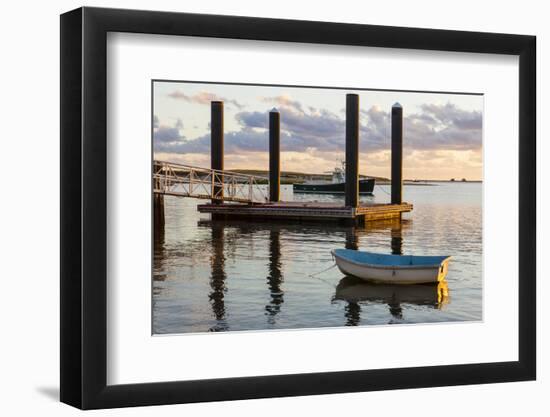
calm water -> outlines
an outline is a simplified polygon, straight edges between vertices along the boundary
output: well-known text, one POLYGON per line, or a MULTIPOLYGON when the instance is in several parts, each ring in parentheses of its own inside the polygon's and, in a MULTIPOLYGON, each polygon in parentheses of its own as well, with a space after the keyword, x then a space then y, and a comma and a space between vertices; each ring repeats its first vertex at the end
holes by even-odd
MULTIPOLYGON (((165 196, 165 233, 155 239, 153 281, 153 331, 157 334, 197 332, 301 328, 482 320, 482 185, 478 183, 442 183, 434 186, 405 186, 403 199, 414 204, 414 209, 401 223, 387 222, 359 227, 309 223, 294 224, 259 222, 229 222, 211 221, 208 216, 197 212, 196 205, 205 201, 165 196), (393 286, 368 284, 343 276, 335 267, 315 276, 309 276, 333 265, 330 250, 342 247, 387 253, 438 255, 453 255, 446 285, 393 286)), ((338 200, 333 196, 292 195, 292 186, 283 186, 283 199, 338 200)), ((374 197, 361 197, 371 202, 388 202, 389 186, 376 186, 374 197)))

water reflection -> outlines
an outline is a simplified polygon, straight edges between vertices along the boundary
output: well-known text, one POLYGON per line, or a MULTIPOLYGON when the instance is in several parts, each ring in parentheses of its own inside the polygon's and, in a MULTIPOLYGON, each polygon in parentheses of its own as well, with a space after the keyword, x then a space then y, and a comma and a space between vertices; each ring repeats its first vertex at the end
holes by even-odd
POLYGON ((212 239, 211 271, 210 286, 211 290, 209 298, 217 324, 210 328, 210 331, 223 331, 227 330, 227 324, 225 321, 225 304, 224 300, 226 289, 225 256, 224 251, 224 244, 225 240, 224 233, 224 227, 223 223, 217 223, 212 225, 211 233, 212 239))
POLYGON ((237 221, 229 223, 222 220, 200 220, 199 226, 212 228, 212 254, 211 258, 212 272, 210 283, 212 290, 210 298, 215 317, 218 322, 211 330, 227 330, 227 325, 224 319, 226 314, 224 300, 227 290, 225 283, 227 279, 227 275, 225 271, 225 263, 227 256, 231 256, 236 246, 242 243, 246 236, 254 237, 257 233, 263 233, 268 228, 269 234, 267 253, 268 257, 266 282, 269 296, 265 309, 268 325, 276 325, 276 315, 281 311, 281 307, 284 302, 284 293, 282 286, 284 279, 282 271, 281 252, 281 231, 287 227, 281 224, 275 226, 264 222, 253 222, 237 221))
POLYGON ((357 250, 359 249, 359 241, 358 237, 357 228, 355 227, 348 227, 345 233, 345 247, 346 249, 357 250))
POLYGON ((440 309, 449 302, 449 293, 447 281, 442 281, 436 284, 406 285, 375 284, 366 282, 358 278, 346 276, 337 284, 334 300, 343 300, 348 303, 345 316, 349 324, 350 322, 350 315, 349 311, 353 311, 352 324, 358 324, 360 320, 359 313, 361 311, 359 303, 363 302, 382 303, 387 304, 390 313, 392 317, 398 320, 403 320, 403 309, 402 304, 410 304, 420 306, 427 306, 436 309, 440 309))
POLYGON ((345 326, 355 326, 359 325, 361 317, 361 309, 360 305, 356 302, 349 302, 345 307, 345 314, 346 321, 345 326))
POLYGON ((281 261, 280 230, 271 230, 269 236, 269 262, 268 266, 269 272, 267 279, 267 282, 270 294, 270 300, 268 304, 265 308, 268 315, 268 323, 272 325, 276 322, 275 318, 280 311, 281 305, 284 301, 283 297, 284 293, 281 287, 283 280, 281 261))
MULTIPOLYGON (((233 221, 229 223, 222 220, 199 220, 198 226, 211 228, 211 271, 209 300, 216 322, 209 331, 222 331, 227 330, 225 299, 227 293, 225 264, 227 257, 232 257, 235 246, 242 245, 246 236, 253 240, 258 235, 268 231, 267 248, 267 274, 266 281, 269 297, 265 309, 268 325, 274 328, 284 300, 281 234, 294 233, 322 233, 344 237, 340 244, 349 249, 360 250, 360 241, 374 231, 385 234, 391 239, 388 248, 392 254, 403 254, 403 230, 408 227, 409 222, 396 220, 369 223, 366 227, 333 224, 323 225, 296 223, 271 223, 263 221, 233 221)), ((393 318, 399 320, 403 319, 402 302, 425 305, 434 305, 432 289, 428 286, 397 286, 374 284, 369 284, 352 277, 343 278, 336 288, 336 294, 332 300, 343 300, 347 302, 344 308, 345 326, 355 326, 360 323, 362 308, 360 302, 369 301, 386 303, 393 318), (415 289, 410 287, 420 287, 415 289)), ((338 247, 337 240, 333 246, 338 247)))
MULTIPOLYGON (((197 212, 198 200, 165 197, 165 227, 162 234, 157 227, 154 236, 153 285, 153 333, 164 334, 225 330, 229 331, 328 327, 387 324, 389 320, 411 323, 475 320, 481 319, 482 296, 481 287, 481 186, 473 184, 445 185, 430 187, 408 187, 410 199, 416 205, 410 221, 381 221, 353 227, 334 222, 314 223, 297 223, 261 221, 212 220, 197 212), (420 285, 421 297, 410 299, 411 288, 400 287, 391 292, 380 294, 384 287, 346 280, 337 268, 332 268, 331 249, 346 248, 390 254, 436 255, 449 252, 453 257, 447 278, 452 291, 452 302, 443 310, 449 292, 420 285)), ((378 195, 375 202, 383 202, 378 195)))
POLYGON ((403 253, 403 232, 410 227, 410 220, 405 219, 401 220, 397 219, 398 220, 382 220, 369 223, 365 226, 353 226, 345 228, 345 249, 359 250, 360 246, 359 242, 370 233, 388 233, 390 240, 389 250, 391 254, 402 255, 403 253))
POLYGON ((395 255, 402 255, 403 253, 402 247, 403 243, 402 230, 402 224, 400 223, 397 225, 392 225, 391 230, 391 253, 395 255))

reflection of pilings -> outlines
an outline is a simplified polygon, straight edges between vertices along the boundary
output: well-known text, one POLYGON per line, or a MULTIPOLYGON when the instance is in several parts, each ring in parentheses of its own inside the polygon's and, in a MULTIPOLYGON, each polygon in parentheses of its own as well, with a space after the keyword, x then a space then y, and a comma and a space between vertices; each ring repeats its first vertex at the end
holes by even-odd
POLYGON ((212 239, 211 272, 210 286, 212 290, 209 295, 210 301, 215 318, 218 322, 222 321, 222 323, 218 323, 212 330, 220 330, 220 328, 225 328, 223 321, 225 318, 225 306, 224 299, 226 288, 225 284, 226 278, 225 269, 224 240, 224 227, 218 224, 216 225, 213 224, 211 233, 212 239))
POLYGON ((283 280, 281 260, 280 231, 276 230, 270 230, 269 253, 269 273, 267 280, 271 298, 269 303, 266 307, 266 311, 269 316, 269 323, 274 325, 275 317, 279 312, 284 301, 283 297, 284 293, 281 288, 283 280))
MULTIPOLYGON (((211 169, 220 170, 224 170, 224 122, 223 118, 224 114, 224 106, 222 101, 212 101, 211 104, 211 169)), ((215 195, 220 198, 212 201, 214 203, 219 204, 223 202, 223 187, 219 186, 215 186, 212 191, 214 196, 215 195)))
POLYGON ((346 145, 346 164, 345 171, 346 175, 345 190, 345 205, 348 207, 358 207, 358 169, 359 159, 358 155, 359 151, 359 96, 356 94, 346 94, 346 134, 345 139, 346 145))
POLYGON ((392 107, 391 124, 391 204, 402 204, 402 170, 403 148, 403 111, 402 107, 399 103, 395 103, 392 107))
POLYGON ((270 201, 275 202, 279 201, 280 197, 280 113, 274 108, 269 114, 269 195, 270 201))
POLYGON ((355 228, 349 228, 347 229, 346 230, 346 235, 345 248, 347 249, 358 250, 359 246, 357 233, 355 228))
POLYGON ((401 255, 403 254, 402 247, 403 242, 401 224, 396 225, 391 227, 391 250, 392 254, 397 255, 401 255))
POLYGON ((389 311, 392 316, 393 317, 397 319, 402 320, 403 318, 403 313, 402 308, 400 302, 394 299, 392 299, 388 301, 388 303, 389 311))
POLYGON ((345 308, 346 326, 357 326, 360 322, 360 320, 361 308, 359 304, 355 302, 348 302, 348 303, 345 308))

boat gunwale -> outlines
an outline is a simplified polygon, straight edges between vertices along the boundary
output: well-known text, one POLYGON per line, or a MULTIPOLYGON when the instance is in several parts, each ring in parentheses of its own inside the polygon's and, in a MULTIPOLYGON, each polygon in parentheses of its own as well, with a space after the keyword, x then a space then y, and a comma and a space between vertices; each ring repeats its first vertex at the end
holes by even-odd
POLYGON ((335 253, 336 249, 332 249, 331 254, 335 257, 353 264, 364 267, 370 267, 376 269, 387 269, 391 270, 400 269, 408 270, 415 269, 432 269, 439 268, 445 263, 449 261, 453 256, 447 256, 438 264, 411 265, 393 265, 395 266, 385 265, 381 266, 381 265, 366 263, 359 262, 340 256, 335 253))

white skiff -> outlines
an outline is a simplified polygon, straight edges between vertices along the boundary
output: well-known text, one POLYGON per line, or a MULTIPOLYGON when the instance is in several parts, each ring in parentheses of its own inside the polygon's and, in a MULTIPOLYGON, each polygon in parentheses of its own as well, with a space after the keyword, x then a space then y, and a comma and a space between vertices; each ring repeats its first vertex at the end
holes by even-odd
POLYGON ((357 277, 367 281, 382 283, 397 284, 411 284, 434 283, 444 280, 447 274, 450 256, 429 256, 395 255, 383 254, 361 251, 346 249, 336 249, 331 251, 339 269, 344 274, 357 277))

